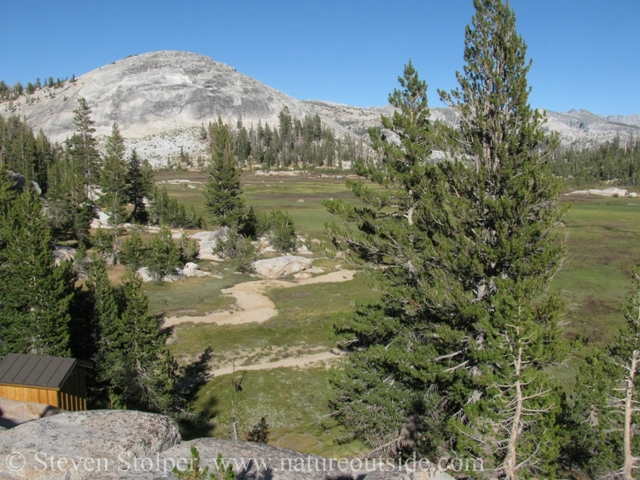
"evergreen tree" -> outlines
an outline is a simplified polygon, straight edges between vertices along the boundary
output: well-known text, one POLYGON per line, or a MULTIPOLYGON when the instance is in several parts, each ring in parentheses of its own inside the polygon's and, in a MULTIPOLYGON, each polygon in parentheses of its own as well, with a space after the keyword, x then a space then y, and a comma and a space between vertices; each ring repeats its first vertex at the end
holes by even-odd
POLYGON ((120 333, 123 328, 120 322, 119 309, 113 287, 111 285, 104 262, 96 259, 92 262, 87 283, 87 287, 91 298, 92 311, 92 343, 98 348, 92 353, 95 366, 94 376, 96 381, 91 385, 91 394, 95 403, 100 405, 106 395, 108 408, 116 408, 121 405, 119 400, 115 395, 112 388, 113 378, 117 376, 116 372, 123 368, 119 353, 127 348, 125 341, 126 337, 122 337, 120 333))
POLYGON ((146 223, 148 220, 148 213, 146 212, 145 199, 150 198, 153 191, 154 182, 153 179, 153 172, 151 167, 147 160, 141 161, 135 149, 134 148, 129 161, 127 179, 128 191, 127 189, 128 200, 133 206, 131 218, 138 223, 146 223))
POLYGON ((2 337, 0 341, 0 356, 10 352, 60 356, 70 356, 69 324, 70 320, 70 305, 75 293, 74 286, 75 277, 70 264, 64 261, 56 268, 53 255, 51 231, 39 200, 29 189, 25 189, 8 208, 2 198, 4 214, 0 228, 0 317, 2 337))
POLYGON ((218 123, 212 126, 212 154, 208 169, 208 180, 206 185, 205 202, 206 207, 214 223, 222 226, 237 227, 244 214, 244 203, 241 197, 242 192, 240 184, 241 170, 237 165, 237 161, 234 152, 234 143, 227 126, 219 118, 218 123))
POLYGON ((157 234, 153 235, 150 240, 147 261, 147 265, 150 273, 159 284, 165 276, 175 274, 176 268, 180 266, 180 257, 178 248, 173 241, 171 231, 166 226, 162 226, 157 234))
POLYGON ((93 214, 93 210, 90 204, 90 199, 93 195, 92 186, 96 185, 99 157, 94 136, 93 122, 90 117, 90 108, 82 97, 79 101, 79 106, 74 112, 74 122, 76 130, 72 137, 65 142, 64 154, 55 160, 48 172, 48 183, 50 187, 48 194, 48 210, 56 237, 63 237, 69 233, 81 243, 88 241, 90 224, 93 214))
POLYGON ((476 13, 466 35, 464 74, 458 74, 460 89, 440 96, 460 115, 460 131, 438 127, 439 135, 434 137, 427 118, 425 87, 409 64, 401 83, 404 90, 394 92, 389 101, 400 110, 383 124, 400 138, 400 145, 385 141, 383 134, 373 131, 374 146, 382 151, 384 171, 378 172, 359 166, 358 170, 383 188, 374 189, 356 181, 348 185, 367 206, 358 209, 333 202, 331 210, 358 224, 360 235, 333 229, 335 244, 380 267, 373 271, 381 283, 382 303, 357 307, 355 314, 339 320, 336 329, 343 344, 365 348, 349 357, 344 371, 336 373, 339 413, 356 434, 401 453, 404 447, 432 453, 438 448, 484 458, 485 466, 501 478, 515 479, 535 473, 553 477, 559 446, 555 421, 559 399, 547 367, 562 360, 567 353, 556 323, 563 306, 544 289, 558 268, 565 248, 551 233, 563 212, 556 206, 561 184, 549 173, 547 143, 541 128, 543 118, 528 105, 526 46, 515 30, 515 14, 499 0, 474 0, 476 13), (448 157, 438 164, 429 164, 430 138, 437 138, 448 157), (407 436, 406 422, 412 422, 420 435, 407 436))
POLYGON ((148 301, 142 289, 142 280, 136 274, 128 274, 124 279, 120 294, 120 324, 123 329, 116 333, 124 348, 117 350, 123 368, 112 380, 112 388, 120 397, 120 401, 129 408, 161 413, 168 413, 174 411, 177 405, 174 389, 177 378, 177 364, 165 344, 167 335, 160 330, 158 319, 148 312, 148 301))
POLYGON ((120 226, 125 220, 127 215, 126 208, 128 199, 127 192, 129 186, 127 184, 127 166, 125 160, 125 151, 124 140, 119 131, 117 124, 113 123, 112 134, 107 138, 102 172, 100 178, 100 184, 102 191, 100 201, 109 217, 109 223, 113 228, 113 247, 114 261, 117 261, 119 230, 120 226))
MULTIPOLYGON (((94 136, 95 131, 94 122, 91 118, 91 110, 84 98, 80 97, 78 101, 79 105, 74 111, 74 122, 75 130, 74 134, 69 141, 69 146, 76 173, 81 175, 84 183, 86 196, 89 197, 89 191, 91 186, 97 184, 98 177, 99 155, 97 148, 97 142, 94 136)), ((77 199, 79 204, 81 199, 77 199)))
POLYGON ((147 247, 144 245, 140 236, 137 232, 133 231, 125 241, 123 242, 120 254, 120 259, 121 263, 128 266, 131 270, 135 271, 142 267, 146 259, 147 247))
POLYGON ((273 246, 276 249, 283 252, 290 252, 295 250, 297 246, 297 236, 295 230, 295 226, 288 213, 277 210, 271 212, 269 221, 270 231, 270 239, 273 246))

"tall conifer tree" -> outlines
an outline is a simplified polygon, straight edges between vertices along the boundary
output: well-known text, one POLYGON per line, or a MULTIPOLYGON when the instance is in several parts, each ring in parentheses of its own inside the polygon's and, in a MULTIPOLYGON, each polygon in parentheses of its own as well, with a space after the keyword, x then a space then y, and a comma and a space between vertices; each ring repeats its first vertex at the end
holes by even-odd
POLYGON ((128 201, 127 188, 127 165, 125 159, 125 149, 124 140, 120 133, 117 124, 113 123, 112 134, 107 138, 102 172, 100 178, 100 184, 103 193, 99 199, 109 217, 109 223, 113 228, 114 237, 113 250, 114 259, 117 259, 117 255, 119 240, 119 227, 125 221, 127 214, 126 207, 128 201))
POLYGON ((241 197, 242 192, 240 184, 241 170, 238 166, 236 157, 234 153, 234 142, 227 126, 219 118, 217 123, 211 126, 211 144, 212 154, 208 169, 208 178, 205 195, 205 205, 214 223, 224 226, 234 227, 238 226, 245 212, 244 203, 241 197))
POLYGON ((131 214, 131 219, 139 223, 146 223, 148 220, 148 212, 146 211, 145 200, 150 198, 153 192, 153 171, 148 161, 142 161, 134 148, 131 154, 129 161, 127 173, 127 193, 129 203, 133 205, 133 210, 131 214))
POLYGON ((340 416, 362 437, 397 451, 408 447, 434 452, 437 448, 480 456, 499 478, 521 478, 536 472, 552 477, 558 448, 554 422, 559 402, 547 366, 562 360, 567 352, 556 325, 563 306, 544 291, 560 264, 565 248, 551 233, 563 212, 556 206, 561 184, 550 174, 547 162, 549 143, 540 128, 544 119, 528 105, 526 45, 515 29, 515 14, 499 0, 474 0, 476 14, 466 32, 464 73, 458 74, 460 89, 440 96, 459 113, 459 131, 438 126, 439 135, 432 137, 427 122, 420 123, 409 99, 419 98, 418 81, 405 77, 402 90, 389 98, 396 107, 400 98, 408 105, 383 124, 400 136, 400 146, 385 141, 375 130, 371 135, 382 152, 384 171, 360 170, 384 189, 372 189, 361 183, 350 183, 352 191, 368 206, 357 209, 333 202, 331 210, 358 224, 360 235, 333 229, 334 243, 363 260, 385 268, 375 270, 384 296, 380 304, 357 307, 355 314, 338 320, 336 328, 343 344, 366 348, 348 357, 346 368, 336 374, 340 416), (447 158, 438 164, 429 164, 429 139, 434 137, 447 158), (409 421, 415 428, 401 428, 409 421))

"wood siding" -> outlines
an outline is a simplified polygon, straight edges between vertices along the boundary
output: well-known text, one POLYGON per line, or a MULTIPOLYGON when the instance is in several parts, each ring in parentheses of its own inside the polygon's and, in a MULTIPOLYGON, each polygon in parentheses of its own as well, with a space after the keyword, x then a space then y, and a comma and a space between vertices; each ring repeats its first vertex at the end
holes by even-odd
POLYGON ((86 410, 86 395, 85 372, 82 368, 76 368, 67 379, 59 390, 27 386, 0 385, 0 396, 14 400, 28 402, 46 404, 69 411, 77 411, 86 410))

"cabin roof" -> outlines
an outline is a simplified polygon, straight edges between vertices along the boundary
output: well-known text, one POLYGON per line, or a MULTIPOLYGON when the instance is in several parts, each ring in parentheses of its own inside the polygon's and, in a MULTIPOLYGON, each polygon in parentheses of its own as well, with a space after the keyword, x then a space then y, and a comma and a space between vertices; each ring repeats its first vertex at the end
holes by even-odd
POLYGON ((23 354, 8 353, 0 365, 0 384, 20 386, 25 386, 38 387, 48 389, 60 389, 68 377, 77 365, 84 367, 90 367, 86 363, 72 358, 68 358, 23 354))

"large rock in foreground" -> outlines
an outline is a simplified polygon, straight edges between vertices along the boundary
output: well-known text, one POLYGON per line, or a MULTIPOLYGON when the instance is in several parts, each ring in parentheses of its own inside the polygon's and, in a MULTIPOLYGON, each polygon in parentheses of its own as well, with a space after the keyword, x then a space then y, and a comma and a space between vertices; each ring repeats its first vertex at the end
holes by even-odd
POLYGON ((181 439, 177 424, 166 416, 133 411, 97 410, 62 414, 26 423, 0 434, 0 478, 5 479, 21 478, 54 480, 59 479, 71 480, 103 478, 134 478, 131 473, 147 475, 144 468, 133 469, 135 459, 150 459, 179 443, 181 439))
POLYGON ((414 472, 401 468, 392 468, 386 463, 379 469, 381 459, 369 460, 368 467, 365 460, 351 459, 333 460, 293 451, 250 442, 236 442, 213 438, 203 438, 179 444, 163 453, 161 463, 171 464, 190 457, 190 447, 195 447, 200 455, 202 467, 208 466, 211 472, 216 470, 215 462, 219 454, 223 456, 223 462, 233 467, 238 479, 249 480, 296 480, 300 479, 321 480, 454 480, 450 475, 434 470, 416 468, 414 472))
POLYGON ((312 260, 303 257, 291 255, 286 255, 284 256, 268 259, 259 260, 253 263, 253 266, 257 274, 265 278, 272 279, 278 279, 303 271, 310 269, 312 266, 312 260))
POLYGON ((347 459, 333 460, 260 444, 208 438, 181 443, 177 425, 169 417, 134 411, 101 410, 60 414, 21 425, 0 434, 0 479, 69 480, 102 479, 141 480, 178 479, 172 472, 174 466, 184 471, 192 460, 191 446, 198 450, 201 461, 200 466, 215 471, 217 457, 221 454, 224 464, 232 466, 239 480, 449 480, 453 478, 426 465, 408 468, 392 465, 383 460, 347 459))

